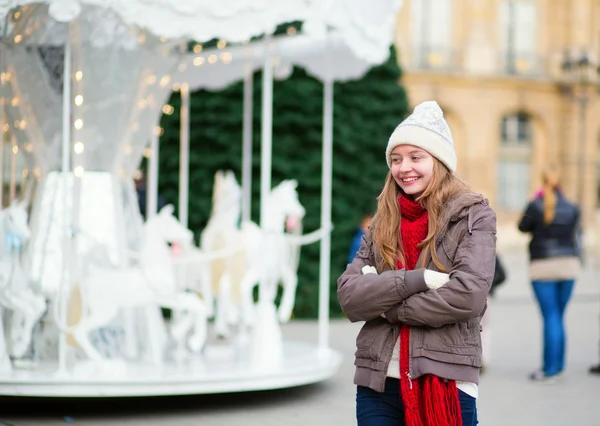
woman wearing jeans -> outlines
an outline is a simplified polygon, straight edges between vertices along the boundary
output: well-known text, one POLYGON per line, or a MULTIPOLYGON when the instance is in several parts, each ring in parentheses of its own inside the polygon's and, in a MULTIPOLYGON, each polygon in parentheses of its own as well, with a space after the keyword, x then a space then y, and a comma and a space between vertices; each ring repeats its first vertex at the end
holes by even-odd
POLYGON ((566 200, 559 189, 558 175, 554 169, 549 169, 543 173, 543 188, 528 205, 519 224, 519 231, 531 233, 532 237, 529 247, 530 259, 530 277, 532 281, 533 289, 543 317, 543 367, 529 376, 533 380, 547 380, 552 379, 563 371, 565 366, 566 334, 564 323, 564 313, 569 300, 580 268, 578 236, 580 213, 578 207, 566 200))

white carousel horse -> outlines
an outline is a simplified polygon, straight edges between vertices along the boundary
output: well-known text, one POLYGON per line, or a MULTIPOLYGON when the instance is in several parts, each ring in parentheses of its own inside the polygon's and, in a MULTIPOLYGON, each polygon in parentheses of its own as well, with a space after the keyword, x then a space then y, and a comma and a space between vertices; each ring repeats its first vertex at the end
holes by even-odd
POLYGON ((14 202, 0 213, 0 307, 13 312, 9 319, 9 329, 6 340, 10 357, 19 358, 24 356, 31 342, 33 328, 46 310, 46 303, 44 297, 33 292, 29 285, 28 279, 21 263, 21 251, 24 243, 31 235, 27 220, 28 216, 26 208, 26 201, 21 202, 14 202))
POLYGON ((293 235, 285 232, 287 223, 289 230, 300 231, 305 210, 298 200, 297 181, 285 180, 272 190, 268 197, 264 214, 266 218, 264 230, 252 222, 243 222, 239 228, 241 204, 241 190, 231 171, 225 174, 219 171, 215 177, 213 196, 213 209, 207 226, 202 233, 200 250, 205 256, 220 253, 200 267, 200 280, 204 292, 211 291, 217 295, 215 326, 217 335, 224 337, 229 336, 229 325, 251 326, 254 320, 253 288, 261 282, 262 300, 274 303, 278 285, 282 282, 284 291, 278 314, 280 322, 286 322, 290 319, 295 299, 299 246, 316 241, 322 237, 323 232, 319 231, 303 236, 293 235), (210 282, 211 286, 207 287, 206 282, 210 282))
MULTIPOLYGON (((193 238, 192 232, 182 226, 173 215, 173 207, 169 204, 156 215, 148 219, 144 225, 144 242, 140 253, 138 266, 118 269, 100 269, 92 267, 82 286, 84 309, 83 319, 73 328, 73 336, 89 358, 101 364, 106 360, 90 341, 90 332, 106 325, 115 318, 121 308, 148 306, 158 306, 171 309, 180 313, 180 321, 171 328, 171 335, 179 344, 186 336, 189 349, 193 352, 201 351, 206 340, 206 309, 203 302, 195 294, 176 290, 177 286, 170 249, 168 243, 190 244, 193 238)), ((162 353, 154 353, 151 359, 161 359, 162 353)), ((149 350, 153 351, 162 350, 154 345, 149 345, 149 350)))

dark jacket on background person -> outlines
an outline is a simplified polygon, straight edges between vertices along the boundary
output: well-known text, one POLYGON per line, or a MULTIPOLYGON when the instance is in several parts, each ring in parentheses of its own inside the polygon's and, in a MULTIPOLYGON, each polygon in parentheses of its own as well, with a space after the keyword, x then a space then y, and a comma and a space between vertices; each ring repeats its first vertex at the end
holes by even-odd
POLYGON ((520 231, 533 234, 529 246, 530 260, 572 256, 580 256, 579 231, 580 209, 565 199, 560 192, 557 192, 557 201, 555 209, 555 217, 549 225, 544 224, 544 210, 543 197, 538 197, 529 203, 518 226, 520 231))
MULTIPOLYGON (((439 259, 450 275, 450 281, 437 290, 429 290, 424 279, 424 268, 406 271, 378 267, 383 262, 379 250, 372 238, 374 225, 362 240, 361 246, 355 258, 338 280, 338 298, 343 311, 352 322, 366 321, 357 337, 355 359, 356 372, 353 383, 383 392, 389 363, 402 324, 410 324, 410 377, 414 379, 426 374, 432 374, 446 379, 478 383, 481 354, 480 319, 484 312, 495 268, 496 216, 483 197, 469 192, 450 199, 442 216, 442 229, 438 232, 436 248, 439 259), (363 266, 375 266, 379 274, 362 274, 363 266)), ((425 263, 427 269, 439 271, 429 256, 425 263)))

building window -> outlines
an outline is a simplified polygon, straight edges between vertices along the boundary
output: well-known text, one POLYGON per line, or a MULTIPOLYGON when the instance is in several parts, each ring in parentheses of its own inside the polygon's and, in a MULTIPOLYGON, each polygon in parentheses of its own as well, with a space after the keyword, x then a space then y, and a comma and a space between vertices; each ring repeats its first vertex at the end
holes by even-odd
POLYGON ((504 71, 510 74, 531 74, 536 72, 538 67, 536 43, 537 39, 536 34, 536 8, 534 0, 502 0, 500 3, 500 22, 502 58, 503 67, 504 71))
POLYGON ((498 172, 498 204, 501 209, 507 211, 522 211, 530 196, 532 144, 533 137, 530 117, 524 112, 504 116, 501 121, 500 132, 501 136, 500 157, 498 172))
POLYGON ((447 68, 451 66, 451 60, 453 56, 451 53, 452 45, 452 4, 453 0, 413 0, 411 4, 412 8, 412 12, 413 32, 412 37, 414 45, 413 49, 416 66, 423 68, 447 68))

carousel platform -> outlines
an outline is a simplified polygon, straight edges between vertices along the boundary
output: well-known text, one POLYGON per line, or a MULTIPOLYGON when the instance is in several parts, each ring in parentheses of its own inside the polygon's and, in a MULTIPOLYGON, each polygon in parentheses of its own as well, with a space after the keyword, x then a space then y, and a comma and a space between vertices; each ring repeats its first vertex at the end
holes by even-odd
POLYGON ((284 340, 284 361, 278 366, 254 368, 245 360, 228 347, 207 347, 203 355, 183 361, 167 363, 161 366, 137 363, 126 364, 126 368, 117 368, 105 375, 77 374, 71 373, 57 374, 57 365, 37 365, 36 369, 26 370, 15 369, 9 374, 0 376, 0 396, 43 397, 82 397, 91 398, 160 396, 226 393, 280 389, 316 383, 329 379, 338 371, 342 361, 342 355, 331 349, 320 349, 314 344, 306 342, 284 340))

